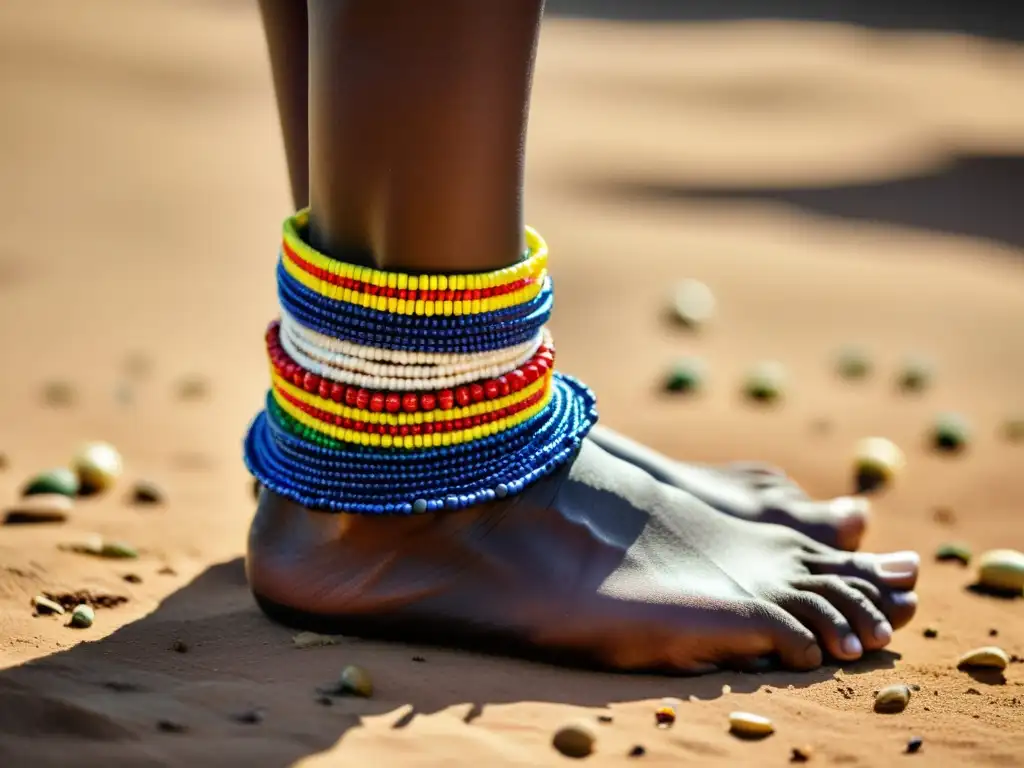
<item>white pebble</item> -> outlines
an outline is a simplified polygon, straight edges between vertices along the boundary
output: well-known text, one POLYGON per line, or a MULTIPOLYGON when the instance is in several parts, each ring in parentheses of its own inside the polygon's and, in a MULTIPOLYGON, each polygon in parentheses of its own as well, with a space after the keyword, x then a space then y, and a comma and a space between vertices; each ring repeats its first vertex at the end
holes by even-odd
POLYGON ((729 714, 730 730, 735 734, 747 737, 764 737, 774 733, 774 726, 771 720, 765 717, 746 712, 736 711, 729 714))

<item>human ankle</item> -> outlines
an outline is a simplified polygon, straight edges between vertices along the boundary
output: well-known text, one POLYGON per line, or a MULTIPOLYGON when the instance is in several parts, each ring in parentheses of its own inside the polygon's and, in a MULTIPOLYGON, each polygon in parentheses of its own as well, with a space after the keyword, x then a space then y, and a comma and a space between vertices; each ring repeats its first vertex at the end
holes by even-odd
POLYGON ((246 441, 246 463, 268 489, 308 508, 379 515, 423 513, 465 508, 519 493, 569 460, 596 418, 592 394, 577 381, 553 374, 554 346, 544 326, 552 308, 552 286, 546 269, 547 249, 540 237, 528 229, 529 257, 518 264, 488 273, 431 275, 385 272, 339 261, 311 248, 303 238, 309 216, 304 212, 286 221, 278 279, 283 318, 266 333, 273 381, 266 412, 256 419, 246 441))

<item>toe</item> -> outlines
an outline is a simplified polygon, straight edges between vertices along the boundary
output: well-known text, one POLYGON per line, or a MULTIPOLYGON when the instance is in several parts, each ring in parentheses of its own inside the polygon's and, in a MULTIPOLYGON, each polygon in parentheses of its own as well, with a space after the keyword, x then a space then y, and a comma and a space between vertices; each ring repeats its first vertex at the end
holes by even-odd
POLYGON ((859 497, 841 497, 828 501, 794 500, 782 500, 769 497, 765 500, 769 505, 766 521, 779 523, 800 531, 812 539, 837 549, 849 551, 857 548, 866 530, 871 502, 859 497))
POLYGON ((813 633, 792 614, 775 604, 765 603, 757 619, 771 638, 773 647, 783 665, 796 670, 807 670, 819 667, 823 661, 822 649, 813 633))
POLYGON ((794 589, 777 596, 777 601, 780 606, 798 619, 817 636, 822 647, 834 658, 842 660, 855 660, 862 656, 864 648, 857 633, 840 610, 827 599, 812 592, 794 589))
POLYGON ((918 599, 916 593, 912 591, 893 591, 886 594, 883 601, 883 610, 895 630, 901 628, 909 623, 915 615, 918 604, 918 599))
POLYGON ((832 552, 818 555, 808 555, 805 560, 808 567, 815 574, 832 574, 859 578, 881 587, 894 591, 912 591, 917 579, 920 561, 919 555, 911 550, 881 554, 832 552))
POLYGON ((875 650, 885 647, 891 640, 894 629, 882 611, 869 596, 842 578, 835 576, 816 576, 794 583, 795 587, 818 595, 826 600, 841 612, 857 635, 864 649, 875 650))
MULTIPOLYGON (((685 608, 664 613, 664 606, 658 613, 658 627, 670 629, 669 639, 661 645, 662 660, 673 669, 685 673, 699 671, 710 665, 733 668, 756 668, 771 659, 797 671, 817 668, 822 662, 822 652, 813 633, 792 615, 768 600, 752 598, 734 600, 720 601, 703 599, 691 602, 685 608)), ((652 647, 649 633, 645 633, 639 645, 647 655, 652 647)), ((617 658, 616 666, 621 666, 617 658)))

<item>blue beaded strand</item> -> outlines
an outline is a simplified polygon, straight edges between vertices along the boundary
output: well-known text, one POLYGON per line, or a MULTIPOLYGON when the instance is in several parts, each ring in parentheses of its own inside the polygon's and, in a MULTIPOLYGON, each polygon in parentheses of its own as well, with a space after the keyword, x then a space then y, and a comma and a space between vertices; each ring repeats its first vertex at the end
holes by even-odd
POLYGON ((399 315, 328 299, 307 288, 292 277, 278 262, 278 296, 282 308, 301 324, 324 335, 357 344, 400 351, 465 354, 496 350, 519 345, 532 340, 550 317, 553 306, 553 285, 549 277, 535 299, 516 307, 473 315, 431 317, 399 315))
POLYGON ((458 445, 403 451, 384 449, 334 450, 305 441, 291 434, 262 411, 250 427, 245 444, 245 460, 249 469, 265 487, 305 507, 328 511, 367 514, 416 514, 445 509, 461 509, 498 498, 513 496, 565 464, 575 453, 597 418, 594 395, 580 381, 557 373, 552 377, 552 397, 547 407, 538 415, 507 432, 458 445))

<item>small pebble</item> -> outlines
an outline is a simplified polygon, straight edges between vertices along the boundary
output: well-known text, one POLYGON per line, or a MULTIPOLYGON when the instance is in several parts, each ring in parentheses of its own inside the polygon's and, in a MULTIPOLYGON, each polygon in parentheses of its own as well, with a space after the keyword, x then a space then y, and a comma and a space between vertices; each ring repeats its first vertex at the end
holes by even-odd
POLYGON ((83 489, 89 492, 97 492, 105 490, 112 486, 120 476, 123 470, 123 465, 121 457, 117 450, 110 443, 94 442, 83 445, 72 461, 72 467, 78 476, 83 489))
POLYGON ((947 543, 940 546, 936 551, 935 557, 937 561, 957 561, 965 566, 969 565, 971 558, 971 549, 962 543, 947 543))
POLYGON ((137 550, 129 544, 121 541, 104 541, 97 554, 101 557, 111 559, 135 559, 139 556, 137 550))
POLYGON ((855 486, 858 492, 866 493, 889 484, 901 473, 905 465, 905 456, 902 450, 888 439, 880 437, 869 437, 861 440, 856 444, 854 452, 855 486))
POLYGON ((986 646, 969 651, 960 657, 957 663, 958 669, 985 668, 1004 670, 1010 662, 1010 658, 1001 648, 994 646, 986 646))
POLYGON ((65 614, 65 609, 58 603, 42 595, 38 595, 33 597, 31 602, 37 615, 61 615, 65 614))
POLYGON ((935 449, 946 452, 959 452, 965 448, 971 437, 970 425, 962 415, 953 413, 946 413, 937 417, 933 429, 932 439, 935 449))
POLYGON ((694 358, 687 358, 676 362, 666 378, 664 386, 667 391, 677 393, 695 393, 703 388, 707 370, 705 363, 701 360, 694 358))
POLYGON ((126 358, 124 364, 124 369, 127 374, 137 378, 142 378, 148 375, 152 369, 152 361, 144 352, 136 351, 129 354, 126 358))
POLYGON ((70 383, 63 381, 52 381, 44 385, 43 392, 43 399, 48 405, 61 407, 70 406, 76 401, 76 394, 73 387, 70 383))
POLYGON ((592 753, 597 737, 597 733, 589 723, 581 721, 563 726, 554 735, 552 742, 553 746, 561 753, 566 756, 576 758, 586 757, 592 753))
POLYGON ((811 431, 813 434, 823 436, 829 434, 833 429, 833 422, 825 417, 817 417, 811 421, 810 426, 811 431))
POLYGON ((7 525, 45 523, 57 523, 66 521, 73 507, 72 499, 64 495, 54 493, 52 494, 36 494, 24 497, 5 511, 3 523, 7 525))
POLYGON ((731 694, 732 690, 731 686, 727 684, 724 684, 721 691, 722 695, 726 695, 731 694))
POLYGON ((57 545, 60 549, 81 554, 99 555, 103 547, 103 538, 97 534, 93 534, 86 537, 79 541, 57 545))
POLYGON ((938 507, 933 510, 933 519, 936 523, 944 525, 953 525, 956 521, 956 515, 952 509, 944 507, 938 507))
POLYGON ((77 628, 88 628, 92 626, 95 618, 95 614, 92 607, 83 603, 73 609, 69 626, 77 628))
POLYGON ((839 375, 843 378, 849 380, 859 380, 867 377, 872 371, 871 360, 863 349, 857 346, 850 345, 840 350, 836 362, 836 368, 839 375))
POLYGON ((132 501, 137 504, 159 504, 164 502, 164 494, 161 488, 151 481, 143 480, 137 481, 132 491, 132 501))
POLYGON ((676 712, 675 708, 669 705, 662 705, 655 712, 655 718, 657 726, 663 728, 671 727, 676 722, 676 712))
POLYGON ((897 384, 900 389, 906 392, 921 392, 929 386, 934 376, 934 368, 931 362, 923 358, 917 357, 912 357, 905 360, 897 379, 897 384))
POLYGON ((809 761, 813 755, 813 749, 809 746, 802 746, 798 747, 793 747, 791 753, 790 762, 797 763, 804 763, 809 761))
POLYGON ((184 378, 178 385, 177 390, 179 398, 183 400, 197 400, 206 396, 209 391, 209 386, 207 380, 197 375, 184 378))
POLYGON ((111 559, 134 559, 138 557, 137 551, 130 545, 124 542, 114 541, 105 541, 100 535, 92 535, 80 541, 59 545, 61 549, 81 554, 86 554, 111 559))
POLYGON ((929 627, 924 629, 923 636, 928 639, 933 639, 938 637, 938 630, 934 628, 929 627))
POLYGON ((134 399, 134 394, 130 385, 124 382, 120 382, 116 387, 114 393, 114 398, 117 403, 121 405, 130 405, 134 399))
POLYGON ((138 584, 142 583, 143 579, 137 574, 131 573, 123 574, 122 578, 125 582, 133 584, 138 584))
POLYGON ((765 717, 745 712, 736 711, 729 714, 730 731, 736 735, 749 738, 762 738, 774 733, 774 728, 772 721, 765 717))
POLYGON ((675 290, 672 303, 675 319, 681 324, 691 328, 696 329, 707 323, 714 316, 716 301, 713 293, 709 287, 703 283, 692 279, 680 281, 675 290))
POLYGON ((994 628, 990 628, 987 634, 991 637, 995 637, 999 635, 998 629, 994 628))
POLYGON ((178 638, 172 642, 171 648, 174 652, 181 653, 186 653, 190 650, 188 644, 178 638))
POLYGON ((161 720, 157 722, 157 727, 160 731, 168 733, 174 733, 178 734, 187 732, 188 728, 186 725, 174 721, 166 720, 161 720))
POLYGON ((913 754, 918 752, 921 748, 923 744, 923 739, 919 737, 912 737, 908 742, 906 748, 906 752, 909 754, 913 754))
POLYGON ((31 479, 22 490, 22 495, 27 496, 41 494, 58 494, 70 497, 76 497, 80 490, 80 484, 77 475, 68 468, 57 468, 42 473, 31 479))
POLYGON ((300 632, 292 637, 292 641, 294 646, 299 649, 303 649, 334 645, 338 644, 338 638, 334 636, 325 635, 312 632, 300 632))
POLYGON ((262 722, 264 718, 264 715, 262 711, 258 709, 251 709, 232 715, 232 719, 239 723, 246 724, 258 724, 262 722))
POLYGON ((904 684, 896 684, 885 687, 876 694, 874 704, 874 711, 880 713, 892 714, 902 712, 907 706, 911 696, 911 692, 908 686, 904 684))
POLYGON ((635 758, 644 756, 646 753, 646 748, 641 745, 636 745, 632 747, 627 756, 635 758))
POLYGON ((785 389, 786 373, 781 363, 774 361, 765 361, 755 366, 748 374, 744 386, 744 391, 747 397, 752 400, 765 403, 774 402, 781 398, 785 389))
POLYGON ((985 552, 978 560, 978 582, 980 586, 997 592, 1017 594, 1024 592, 1024 553, 1016 550, 1006 549, 996 549, 985 552))
POLYGON ((373 684, 372 679, 366 670, 358 666, 351 665, 344 668, 339 679, 338 690, 340 693, 358 696, 368 698, 373 695, 373 684))
POLYGON ((612 715, 602 714, 603 715, 598 715, 597 719, 599 723, 607 724, 612 723, 614 719, 612 715))
POLYGON ((1009 417, 1003 424, 1002 429, 1003 437, 1008 441, 1012 443, 1024 442, 1024 414, 1009 417))

